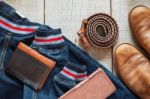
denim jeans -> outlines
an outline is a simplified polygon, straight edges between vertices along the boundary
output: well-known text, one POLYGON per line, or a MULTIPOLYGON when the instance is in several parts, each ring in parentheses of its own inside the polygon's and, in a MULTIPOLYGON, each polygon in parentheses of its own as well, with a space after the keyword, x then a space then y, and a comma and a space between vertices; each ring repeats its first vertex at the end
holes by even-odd
POLYGON ((0 95, 1 99, 56 99, 74 86, 81 81, 75 77, 74 78, 67 76, 61 75, 59 74, 63 74, 62 71, 64 67, 74 70, 74 72, 81 74, 87 74, 88 75, 95 71, 98 67, 102 68, 116 87, 116 92, 111 95, 108 99, 138 99, 138 97, 131 92, 120 80, 109 71, 101 64, 99 63, 91 57, 84 51, 68 40, 66 37, 62 36, 61 31, 60 29, 56 29, 50 28, 51 27, 45 25, 41 25, 37 23, 30 22, 29 20, 25 18, 21 18, 15 11, 15 9, 1 1, 0 4, 0 59, 0 91, 0 95), (25 85, 12 76, 8 74, 5 73, 5 67, 17 45, 19 42, 23 42, 47 57, 52 59, 56 61, 57 64, 50 74, 43 88, 39 91, 35 91, 26 85, 25 85), (78 68, 78 67, 82 67, 83 68, 78 68))
MULTIPOLYGON (((68 63, 76 67, 82 67, 82 71, 87 71, 87 75, 91 74, 93 72, 99 67, 103 69, 115 85, 117 89, 117 91, 108 98, 111 99, 137 99, 137 98, 122 82, 109 71, 101 64, 96 61, 85 52, 79 48, 71 42, 65 37, 63 37, 63 42, 57 42, 60 40, 55 40, 54 42, 50 42, 50 40, 46 40, 42 42, 44 39, 53 37, 57 35, 60 35, 61 33, 60 29, 53 29, 47 26, 42 26, 36 31, 35 38, 42 38, 42 40, 36 40, 41 42, 35 42, 35 41, 34 39, 30 46, 45 56, 56 61, 57 64, 56 65, 52 72, 50 73, 49 77, 41 91, 36 92, 27 86, 25 84, 24 89, 24 99, 56 99, 62 95, 67 91, 77 84, 79 82, 73 81, 68 77, 63 75, 59 75, 62 71, 64 67, 68 67, 68 63), (50 43, 44 43, 47 41, 49 42, 50 43), (86 68, 84 67, 85 65, 86 67, 86 68)), ((71 67, 69 68, 73 68, 75 67, 71 67)))
POLYGON ((34 34, 33 30, 37 29, 38 26, 40 26, 40 24, 29 22, 28 19, 21 18, 15 11, 15 9, 10 6, 6 4, 2 1, 0 1, 0 99, 22 99, 23 97, 23 84, 13 77, 11 77, 11 75, 6 74, 5 71, 6 64, 7 64, 12 54, 20 41, 25 43, 29 45, 33 38, 34 38, 34 34), (31 32, 32 30, 32 34, 31 32))

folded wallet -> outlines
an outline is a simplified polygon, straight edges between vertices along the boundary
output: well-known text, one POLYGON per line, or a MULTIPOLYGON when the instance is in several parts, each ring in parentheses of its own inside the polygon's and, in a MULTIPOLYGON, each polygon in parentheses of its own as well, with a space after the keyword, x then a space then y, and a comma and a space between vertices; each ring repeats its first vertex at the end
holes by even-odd
POLYGON ((24 44, 20 42, 17 47, 11 58, 6 67, 6 72, 14 76, 20 80, 25 84, 31 87, 35 90, 40 90, 43 86, 45 82, 48 77, 48 76, 55 65, 55 61, 52 60, 47 58, 31 48, 24 44))
POLYGON ((86 79, 78 84, 73 88, 66 93, 58 99, 105 99, 109 96, 114 92, 116 91, 116 89, 114 85, 102 69, 99 68, 86 79))

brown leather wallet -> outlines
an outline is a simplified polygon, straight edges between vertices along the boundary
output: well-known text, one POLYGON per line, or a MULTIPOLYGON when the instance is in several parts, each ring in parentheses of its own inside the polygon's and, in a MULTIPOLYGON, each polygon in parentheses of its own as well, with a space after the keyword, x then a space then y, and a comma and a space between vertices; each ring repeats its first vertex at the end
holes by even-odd
POLYGON ((27 85, 31 87, 36 90, 40 90, 43 86, 45 82, 48 77, 48 76, 55 65, 55 61, 52 60, 47 58, 31 48, 26 45, 20 42, 16 49, 11 58, 6 68, 6 72, 7 72, 14 76, 20 80, 27 85))
POLYGON ((116 91, 116 89, 114 85, 102 69, 98 68, 100 69, 98 69, 88 77, 88 78, 77 85, 69 91, 59 98, 60 99, 105 99, 109 96, 114 92, 116 91))

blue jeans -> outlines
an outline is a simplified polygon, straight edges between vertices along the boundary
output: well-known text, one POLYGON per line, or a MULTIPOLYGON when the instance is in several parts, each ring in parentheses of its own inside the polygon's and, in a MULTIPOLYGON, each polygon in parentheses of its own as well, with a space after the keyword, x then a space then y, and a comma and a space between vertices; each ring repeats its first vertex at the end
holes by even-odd
POLYGON ((82 50, 75 45, 66 38, 62 36, 61 31, 60 29, 54 29, 44 25, 39 25, 41 24, 31 22, 27 19, 22 18, 18 15, 17 14, 14 9, 10 6, 1 1, 0 4, 0 59, 0 91, 0 95, 1 99, 56 99, 74 86, 79 82, 79 80, 74 78, 70 78, 66 76, 60 75, 58 74, 61 74, 64 67, 74 70, 78 73, 87 73, 87 76, 88 75, 95 71, 98 67, 102 68, 116 87, 116 92, 111 95, 108 99, 138 99, 138 97, 131 92, 122 82, 109 71, 101 64, 99 63, 82 50), (5 73, 5 67, 15 49, 16 49, 17 45, 19 42, 23 42, 47 57, 52 59, 56 61, 57 63, 55 67, 50 74, 42 90, 38 91, 37 92, 30 88, 11 76, 11 75, 5 73), (81 68, 76 68, 78 67, 83 67, 81 68), (49 37, 44 37, 47 36, 49 37), (74 68, 76 69, 71 69, 74 68))
MULTIPOLYGON (((71 82, 67 77, 61 76, 58 77, 57 75, 62 71, 62 69, 68 62, 73 64, 80 65, 85 65, 87 68, 87 75, 91 74, 93 72, 99 67, 103 69, 111 80, 115 85, 117 89, 117 91, 111 95, 108 99, 137 99, 137 98, 122 82, 109 71, 101 64, 99 63, 91 57, 85 52, 79 48, 71 42, 66 38, 64 36, 64 43, 63 47, 59 47, 59 49, 48 48, 49 45, 43 45, 42 43, 42 46, 37 44, 37 45, 33 43, 32 42, 31 47, 35 49, 42 54, 56 61, 57 63, 56 67, 54 68, 49 77, 45 85, 41 91, 37 92, 36 92, 27 86, 25 84, 24 89, 24 99, 56 99, 66 92, 69 88, 70 87, 75 85, 75 82, 71 82)), ((49 31, 47 26, 46 28, 47 32, 52 30, 50 29, 49 31)), ((42 31, 44 30, 40 30, 38 31, 42 31)), ((44 31, 43 33, 40 34, 44 34, 44 31)), ((50 31, 49 33, 51 33, 50 31)), ((54 34, 56 34, 55 32, 54 34)))
POLYGON ((35 29, 39 26, 40 26, 39 24, 30 22, 29 21, 28 19, 24 19, 20 17, 16 12, 15 14, 15 9, 5 3, 1 1, 0 2, 0 99, 22 99, 23 97, 23 84, 13 77, 10 77, 12 76, 5 73, 5 68, 10 58, 17 46, 20 41, 25 43, 29 45, 34 37, 34 31, 32 34, 31 31, 35 29))

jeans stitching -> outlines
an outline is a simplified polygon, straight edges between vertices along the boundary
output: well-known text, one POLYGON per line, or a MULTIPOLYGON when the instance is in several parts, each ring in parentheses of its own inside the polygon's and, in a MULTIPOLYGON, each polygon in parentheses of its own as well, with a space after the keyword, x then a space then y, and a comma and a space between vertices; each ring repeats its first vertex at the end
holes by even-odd
POLYGON ((2 61, 3 57, 3 50, 4 50, 7 39, 7 36, 9 35, 6 35, 4 43, 1 54, 0 59, 0 69, 1 71, 3 66, 1 65, 3 65, 2 61))
POLYGON ((4 66, 3 67, 4 63, 4 60, 6 55, 6 51, 8 47, 9 41, 9 40, 11 37, 10 33, 9 35, 7 35, 5 40, 4 45, 1 56, 1 65, 0 69, 2 70, 4 66))
POLYGON ((37 92, 33 91, 32 99, 36 99, 36 93, 37 92))
MULTIPOLYGON (((12 35, 8 35, 8 38, 6 42, 6 46, 4 50, 4 52, 3 56, 4 54, 2 62, 3 63, 6 55, 6 53, 9 43, 11 36, 12 35)), ((1 65, 3 66, 5 64, 1 65)), ((2 67, 2 68, 3 68, 4 67, 2 67)))
POLYGON ((4 43, 2 50, 0 57, 0 69, 1 71, 2 61, 3 51, 6 40, 6 37, 4 43))

